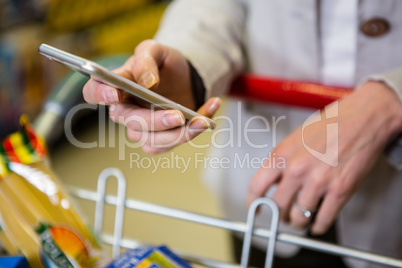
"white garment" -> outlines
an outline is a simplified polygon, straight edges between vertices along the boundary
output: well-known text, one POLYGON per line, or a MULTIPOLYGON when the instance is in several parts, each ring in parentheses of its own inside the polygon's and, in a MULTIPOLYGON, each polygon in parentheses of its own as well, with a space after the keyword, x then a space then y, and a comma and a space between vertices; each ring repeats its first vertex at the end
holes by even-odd
POLYGON ((358 26, 358 21, 357 17, 358 11, 358 0, 321 0, 321 37, 322 59, 322 64, 321 79, 322 83, 329 85, 334 85, 346 87, 353 87, 355 84, 356 57, 358 26))
MULTIPOLYGON (((402 0, 353 0, 348 1, 321 0, 323 14, 333 8, 327 8, 339 4, 350 6, 346 13, 347 19, 340 21, 337 16, 326 18, 319 18, 317 10, 318 0, 179 0, 173 2, 166 14, 156 37, 159 42, 177 49, 191 62, 202 78, 207 89, 207 97, 224 94, 234 76, 244 69, 254 74, 288 79, 353 86, 366 77, 384 81, 389 85, 402 97, 402 0), (375 39, 366 36, 357 30, 359 25, 365 21, 375 17, 387 18, 392 28, 390 33, 375 39), (349 41, 337 35, 343 30, 338 27, 347 27, 345 34, 349 41), (355 63, 351 62, 343 56, 354 54, 355 63), (319 29, 320 19, 325 19, 323 29, 319 29), (328 39, 322 40, 320 34, 321 30, 328 39), (338 47, 339 38, 346 43, 338 47), (347 20, 355 26, 344 26, 347 20), (339 69, 340 64, 345 64, 345 69, 339 69), (332 58, 333 53, 342 56, 332 58), (247 57, 242 54, 245 50, 247 57)), ((341 212, 338 221, 338 238, 342 245, 396 257, 402 258, 402 229, 399 224, 402 220, 401 205, 402 174, 397 172, 387 165, 384 159, 380 159, 377 165, 341 212)), ((238 110, 237 103, 231 102, 228 113, 234 120, 232 138, 242 144, 222 149, 217 148, 212 155, 229 157, 234 164, 237 157, 264 158, 275 145, 270 131, 251 133, 249 139, 259 144, 267 142, 268 147, 263 149, 255 149, 246 142, 243 132, 245 122, 256 115, 265 117, 270 121, 273 115, 276 119, 285 115, 287 120, 281 120, 276 130, 276 138, 278 142, 301 124, 314 111, 287 107, 255 103, 242 105, 243 109, 238 110)), ((245 221, 246 215, 245 199, 249 181, 258 169, 253 167, 246 168, 239 165, 226 169, 212 171, 217 177, 210 178, 217 187, 216 191, 228 219, 245 221)), ((382 267, 348 259, 348 264, 352 267, 382 267)), ((254 128, 265 128, 264 120, 255 120, 251 123, 254 128)), ((266 226, 267 218, 262 214, 256 225, 266 226)), ((223 142, 227 137, 223 134, 220 138, 223 142)))

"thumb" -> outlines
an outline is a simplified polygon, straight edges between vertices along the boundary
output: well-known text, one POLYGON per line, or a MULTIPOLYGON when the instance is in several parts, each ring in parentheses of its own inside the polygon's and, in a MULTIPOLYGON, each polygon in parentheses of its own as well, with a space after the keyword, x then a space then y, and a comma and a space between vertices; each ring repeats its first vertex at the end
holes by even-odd
POLYGON ((154 89, 158 87, 159 81, 159 74, 157 66, 155 62, 151 59, 140 59, 133 56, 122 66, 113 70, 113 72, 125 78, 133 81, 148 89, 154 89))
POLYGON ((159 70, 163 65, 167 54, 167 48, 164 46, 159 44, 152 40, 145 40, 136 47, 134 55, 120 68, 114 70, 119 74, 136 82, 142 86, 151 89, 155 89, 158 87, 160 80, 159 74, 159 70))

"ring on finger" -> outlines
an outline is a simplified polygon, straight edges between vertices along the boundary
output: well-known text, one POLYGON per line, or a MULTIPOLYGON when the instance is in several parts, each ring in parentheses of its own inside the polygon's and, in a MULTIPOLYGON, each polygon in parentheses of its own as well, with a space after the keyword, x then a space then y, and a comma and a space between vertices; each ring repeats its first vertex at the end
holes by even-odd
POLYGON ((308 219, 309 218, 316 212, 315 210, 311 210, 301 205, 297 202, 295 204, 296 209, 306 218, 308 219))

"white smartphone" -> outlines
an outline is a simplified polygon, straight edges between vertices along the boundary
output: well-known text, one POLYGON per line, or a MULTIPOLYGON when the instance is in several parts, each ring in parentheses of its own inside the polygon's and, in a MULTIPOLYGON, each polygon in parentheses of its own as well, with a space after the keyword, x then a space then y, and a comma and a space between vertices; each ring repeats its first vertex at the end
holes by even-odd
POLYGON ((157 106, 163 109, 172 109, 179 110, 187 120, 191 120, 194 117, 200 116, 208 121, 211 129, 215 128, 216 124, 213 120, 200 114, 152 91, 132 81, 110 71, 106 68, 94 62, 61 50, 46 44, 41 44, 39 47, 39 53, 52 60, 54 60, 65 65, 73 70, 81 73, 87 76, 92 77, 108 84, 109 85, 124 91, 147 102, 157 106))

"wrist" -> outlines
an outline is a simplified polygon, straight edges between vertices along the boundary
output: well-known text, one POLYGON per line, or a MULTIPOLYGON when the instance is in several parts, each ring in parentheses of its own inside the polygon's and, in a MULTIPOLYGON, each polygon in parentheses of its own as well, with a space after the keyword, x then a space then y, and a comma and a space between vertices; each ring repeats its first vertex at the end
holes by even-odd
POLYGON ((398 96, 391 87, 390 87, 385 83, 377 81, 369 81, 356 90, 357 94, 362 95, 359 97, 367 97, 367 105, 372 107, 372 111, 378 115, 379 112, 383 121, 383 130, 387 133, 389 138, 393 138, 402 132, 402 103, 398 96))

